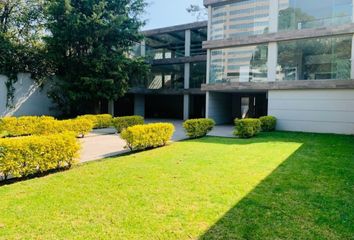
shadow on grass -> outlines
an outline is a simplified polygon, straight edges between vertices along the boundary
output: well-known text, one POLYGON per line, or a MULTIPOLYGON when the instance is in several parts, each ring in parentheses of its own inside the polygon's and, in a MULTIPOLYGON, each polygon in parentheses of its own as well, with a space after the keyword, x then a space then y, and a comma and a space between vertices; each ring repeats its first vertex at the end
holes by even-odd
POLYGON ((222 141, 218 138, 210 137, 203 139, 190 141, 200 141, 221 144, 247 144, 271 141, 284 142, 297 142, 302 143, 301 147, 287 159, 265 179, 259 184, 201 236, 199 240, 221 239, 353 239, 354 233, 354 208, 353 204, 354 194, 354 137, 338 135, 276 132, 277 133, 265 133, 254 139, 227 141, 222 141))

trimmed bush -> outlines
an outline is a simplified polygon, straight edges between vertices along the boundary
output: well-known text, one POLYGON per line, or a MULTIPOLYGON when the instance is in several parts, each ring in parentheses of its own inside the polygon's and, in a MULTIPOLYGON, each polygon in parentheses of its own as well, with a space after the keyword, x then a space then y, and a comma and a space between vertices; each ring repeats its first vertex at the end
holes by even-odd
POLYGON ((43 121, 51 120, 55 120, 54 119, 53 117, 44 116, 40 117, 34 116, 25 116, 23 117, 18 117, 20 118, 12 117, 5 117, 0 119, 0 132, 6 132, 7 136, 11 137, 26 136, 36 134, 37 130, 37 128, 41 125, 43 121))
POLYGON ((94 125, 93 126, 94 129, 108 128, 108 127, 112 126, 112 122, 113 118, 112 115, 108 114, 102 114, 98 115, 83 115, 78 117, 78 119, 87 119, 92 121, 94 125))
POLYGON ((6 178, 7 176, 18 177, 24 177, 29 175, 48 171, 64 167, 70 167, 78 157, 80 146, 72 133, 66 133, 64 134, 58 134, 43 136, 33 136, 14 138, 6 138, 0 139, 0 147, 1 151, 0 156, 0 175, 2 175, 6 178))
POLYGON ((265 116, 260 118, 262 131, 268 132, 273 131, 277 128, 276 127, 277 119, 273 116, 265 116))
POLYGON ((120 133, 126 128, 137 125, 141 125, 144 124, 144 118, 140 116, 126 116, 124 117, 118 117, 113 119, 113 125, 117 131, 119 133, 120 133))
POLYGON ((126 142, 130 150, 142 150, 159 147, 164 146, 171 138, 174 132, 174 128, 173 124, 167 123, 155 123, 151 124, 143 125, 138 125, 126 128, 122 131, 121 136, 126 142))
POLYGON ((186 133, 189 138, 195 138, 202 137, 207 135, 207 133, 211 131, 215 125, 215 124, 214 120, 206 118, 201 118, 199 119, 192 119, 188 120, 183 123, 183 129, 184 127, 186 133))
POLYGON ((235 119, 235 128, 234 135, 235 135, 241 138, 250 138, 256 135, 260 132, 261 128, 261 121, 258 119, 249 118, 247 119, 235 119))
POLYGON ((87 119, 83 118, 78 119, 62 120, 63 121, 53 120, 48 120, 42 121, 42 124, 37 127, 37 131, 34 133, 37 135, 42 135, 55 134, 67 132, 67 131, 72 132, 78 137, 83 137, 91 131, 92 131, 93 127, 93 122, 87 119))

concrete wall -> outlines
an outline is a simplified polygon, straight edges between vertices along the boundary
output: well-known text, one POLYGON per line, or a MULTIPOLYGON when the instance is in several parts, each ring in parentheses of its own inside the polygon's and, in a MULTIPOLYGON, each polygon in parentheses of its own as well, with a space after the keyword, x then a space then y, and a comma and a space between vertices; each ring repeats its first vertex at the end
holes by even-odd
POLYGON ((354 134, 354 89, 349 90, 281 90, 269 91, 269 98, 268 105, 269 107, 268 114, 276 116, 278 119, 278 130, 300 131, 307 132, 329 133, 348 134, 354 134))
POLYGON ((18 74, 18 81, 14 84, 15 90, 15 107, 10 109, 6 108, 7 90, 6 85, 7 77, 3 75, 0 75, 0 116, 12 116, 35 115, 55 115, 56 113, 50 109, 54 106, 47 96, 47 90, 45 87, 42 91, 35 82, 31 80, 29 74, 18 74))
POLYGON ((207 100, 206 106, 207 112, 206 114, 207 118, 213 118, 217 125, 218 124, 222 124, 231 123, 232 121, 232 94, 213 92, 208 92, 206 102, 207 100))

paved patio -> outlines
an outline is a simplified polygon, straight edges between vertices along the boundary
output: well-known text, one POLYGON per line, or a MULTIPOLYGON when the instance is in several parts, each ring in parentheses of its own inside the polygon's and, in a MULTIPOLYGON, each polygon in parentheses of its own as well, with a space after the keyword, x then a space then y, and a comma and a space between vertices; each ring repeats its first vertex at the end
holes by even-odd
MULTIPOLYGON (((105 129, 101 129, 95 130, 79 141, 82 143, 81 158, 82 163, 101 159, 116 156, 125 153, 129 152, 129 150, 125 148, 125 141, 120 138, 119 134, 116 133, 114 128, 109 128, 105 129)), ((174 124, 176 130, 172 138, 173 141, 179 141, 187 138, 182 127, 183 121, 179 120, 163 119, 147 119, 145 123, 164 122, 169 122, 174 124)), ((217 126, 208 134, 211 136, 232 137, 233 126, 229 125, 220 125, 222 126, 217 126)))

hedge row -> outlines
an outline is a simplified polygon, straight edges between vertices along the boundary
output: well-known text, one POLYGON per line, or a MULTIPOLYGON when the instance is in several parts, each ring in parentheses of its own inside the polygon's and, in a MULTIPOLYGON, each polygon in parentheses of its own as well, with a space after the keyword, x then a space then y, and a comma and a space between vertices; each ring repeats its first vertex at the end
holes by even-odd
POLYGON ((98 115, 83 115, 78 117, 78 119, 85 119, 89 120, 93 122, 93 128, 96 129, 107 128, 111 126, 112 126, 112 122, 113 118, 112 115, 108 114, 102 114, 98 115))
POLYGON ((142 150, 159 147, 164 146, 171 138, 174 132, 174 126, 169 123, 152 123, 154 124, 138 125, 126 128, 121 132, 121 136, 126 142, 130 150, 142 150))
POLYGON ((265 116, 258 119, 253 118, 239 119, 235 119, 235 128, 234 135, 235 135, 241 138, 250 138, 256 135, 261 131, 274 131, 276 127, 276 124, 277 120, 275 117, 271 116, 265 116))
POLYGON ((189 138, 197 138, 202 137, 207 135, 207 133, 211 131, 215 125, 215 124, 214 120, 206 118, 203 118, 199 119, 192 119, 188 120, 183 123, 183 127, 186 133, 189 138))
POLYGON ((143 125, 144 123, 144 118, 140 116, 128 116, 124 117, 118 117, 113 119, 113 125, 117 131, 119 133, 120 133, 125 129, 132 126, 139 125, 143 125))
POLYGON ((57 134, 42 136, 31 136, 15 138, 6 138, 0 139, 0 173, 5 179, 9 176, 14 177, 24 177, 33 174, 40 173, 64 167, 69 167, 74 163, 77 158, 80 147, 79 144, 72 133, 65 133, 63 134, 57 134))
POLYGON ((92 130, 93 126, 93 122, 87 119, 81 118, 66 120, 56 120, 52 117, 45 117, 18 117, 20 118, 12 117, 7 117, 0 119, 0 132, 5 133, 9 137, 14 137, 34 135, 40 135, 55 134, 62 133, 68 131, 74 132, 78 136, 84 136, 92 130))

